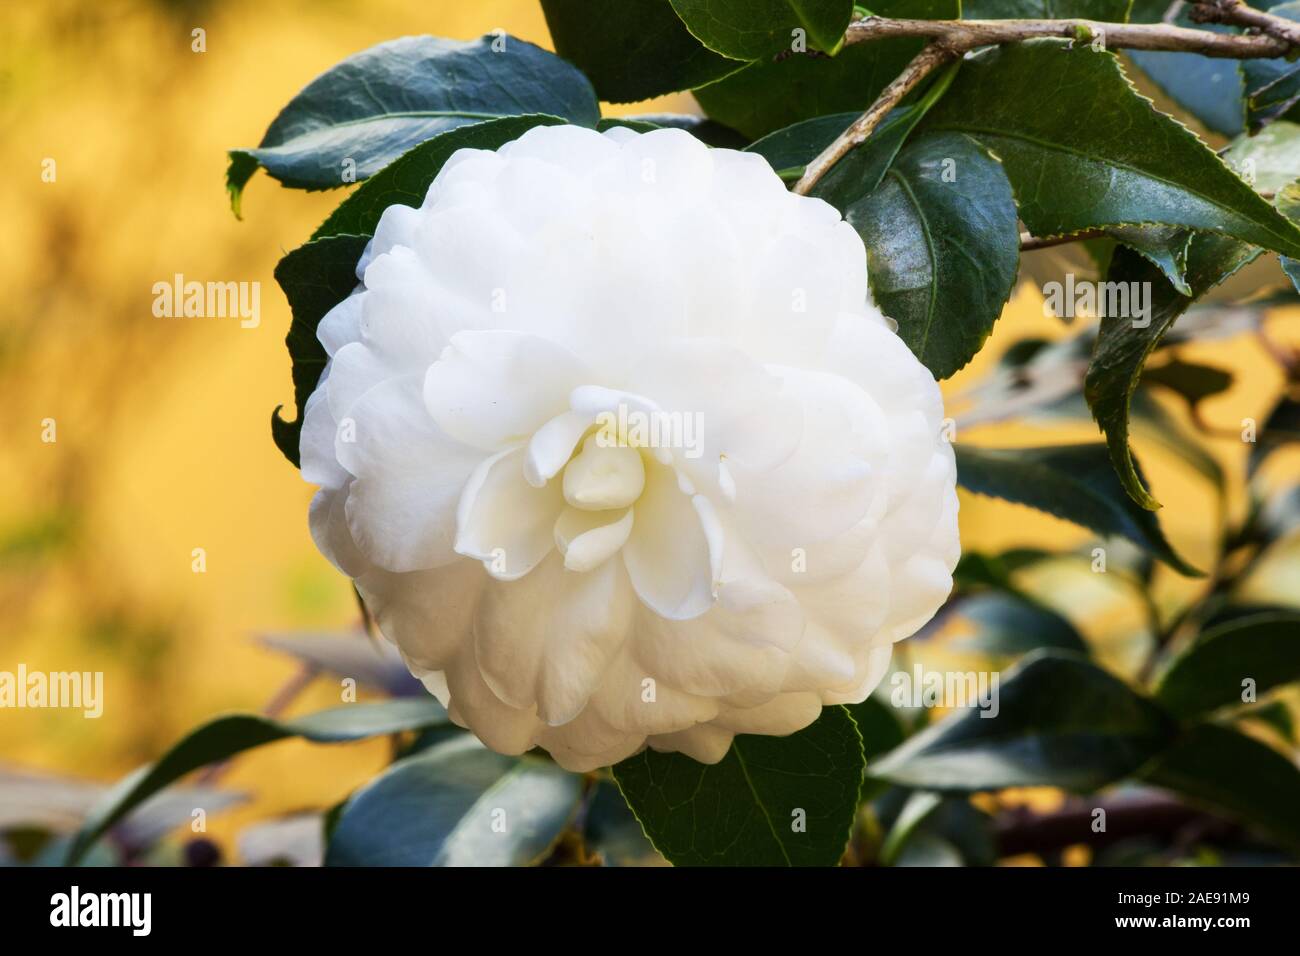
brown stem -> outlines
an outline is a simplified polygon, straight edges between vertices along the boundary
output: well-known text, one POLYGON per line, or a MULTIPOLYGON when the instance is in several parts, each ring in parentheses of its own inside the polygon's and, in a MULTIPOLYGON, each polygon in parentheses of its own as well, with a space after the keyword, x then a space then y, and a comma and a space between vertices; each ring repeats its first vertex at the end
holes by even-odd
POLYGON ((1080 844, 1099 849, 1134 836, 1175 837, 1192 829, 1202 837, 1226 837, 1238 831, 1236 826, 1162 795, 1136 796, 1072 800, 1059 810, 1042 814, 1034 813, 1025 807, 1001 812, 994 821, 998 857, 1005 857, 1031 853, 1047 853, 1080 844), (1094 832, 1093 825, 1096 809, 1105 809, 1105 831, 1094 832))
POLYGON ((1199 53, 1204 56, 1241 59, 1282 57, 1300 41, 1299 25, 1238 5, 1236 15, 1252 15, 1289 26, 1277 27, 1262 35, 1222 34, 1163 23, 1147 24, 1110 23, 1081 19, 935 20, 898 19, 870 16, 849 24, 845 38, 846 44, 868 42, 884 38, 919 37, 942 42, 959 54, 983 46, 1011 43, 1046 37, 1064 38, 1088 44, 1095 39, 1107 48, 1199 53))
POLYGON ((1300 23, 1263 11, 1252 8, 1240 0, 1212 0, 1208 2, 1197 3, 1192 9, 1190 15, 1195 22, 1212 22, 1240 26, 1257 30, 1264 35, 1284 42, 1292 46, 1300 45, 1300 23))
POLYGON ((896 105, 927 76, 938 67, 959 55, 943 43, 935 42, 926 46, 910 61, 901 74, 884 89, 874 103, 827 147, 807 165, 801 177, 792 188, 794 192, 805 196, 835 163, 852 149, 864 142, 875 128, 896 105))
MULTIPOLYGON (((1064 38, 1085 43, 1098 42, 1108 48, 1188 52, 1209 56, 1241 59, 1281 57, 1300 44, 1300 32, 1280 18, 1255 11, 1236 0, 1218 0, 1223 16, 1264 18, 1271 25, 1267 34, 1224 34, 1166 24, 1118 24, 1079 19, 937 20, 897 19, 871 15, 850 24, 845 35, 846 45, 899 37, 926 38, 929 42, 868 109, 807 166, 791 191, 806 196, 829 170, 853 148, 861 144, 899 102, 936 68, 979 47, 1046 37, 1064 38)), ((1055 241, 1035 240, 1039 243, 1059 244, 1055 241)), ((1059 241, 1073 241, 1073 236, 1059 241)))

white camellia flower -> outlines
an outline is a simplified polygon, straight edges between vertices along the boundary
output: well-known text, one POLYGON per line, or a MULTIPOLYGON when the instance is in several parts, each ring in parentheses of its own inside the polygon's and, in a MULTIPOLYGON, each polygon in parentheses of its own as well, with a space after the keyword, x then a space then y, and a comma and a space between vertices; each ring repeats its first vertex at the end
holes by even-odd
POLYGON ((495 152, 461 149, 442 168, 420 208, 388 207, 356 271, 362 283, 319 324, 329 363, 307 405, 301 443, 303 476, 320 487, 310 510, 316 544, 355 583, 384 633, 457 721, 503 754, 543 747, 564 767, 580 772, 616 762, 647 746, 716 763, 738 733, 786 735, 814 722, 824 705, 862 701, 887 671, 892 643, 916 632, 946 599, 959 551, 954 453, 943 437, 940 389, 869 299, 862 241, 829 204, 792 194, 759 155, 707 147, 680 130, 635 133, 556 126, 535 128, 495 152))

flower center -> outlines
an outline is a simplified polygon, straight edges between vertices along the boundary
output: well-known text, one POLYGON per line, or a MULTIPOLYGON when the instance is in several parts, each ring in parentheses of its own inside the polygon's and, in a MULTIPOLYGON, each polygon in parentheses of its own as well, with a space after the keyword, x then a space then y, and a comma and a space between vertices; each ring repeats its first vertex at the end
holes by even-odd
POLYGON ((643 491, 645 484, 645 472, 641 455, 635 448, 601 445, 596 433, 587 437, 580 452, 568 462, 563 475, 563 494, 568 503, 579 510, 596 511, 625 508, 633 504, 643 491))

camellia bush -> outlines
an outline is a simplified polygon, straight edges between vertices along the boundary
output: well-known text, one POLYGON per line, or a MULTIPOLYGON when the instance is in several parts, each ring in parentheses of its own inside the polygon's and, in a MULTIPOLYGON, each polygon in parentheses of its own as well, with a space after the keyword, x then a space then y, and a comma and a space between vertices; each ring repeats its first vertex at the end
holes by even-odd
POLYGON ((1300 2, 1253 8, 1234 0, 882 0, 866 9, 845 0, 541 0, 555 53, 497 31, 470 42, 407 36, 357 53, 310 82, 272 121, 259 146, 231 150, 227 185, 236 216, 259 169, 293 190, 349 189, 332 213, 275 271, 293 314, 287 343, 296 405, 273 413, 272 439, 317 491, 308 518, 317 547, 355 585, 374 646, 356 635, 279 644, 321 673, 369 686, 378 696, 308 716, 224 715, 101 798, 67 849, 80 860, 186 773, 289 736, 324 744, 390 734, 393 762, 341 804, 306 817, 324 863, 346 865, 682 864, 687 865, 984 864, 1030 852, 1051 863, 1081 845, 1092 862, 1294 862, 1300 850, 1295 684, 1300 681, 1300 613, 1248 583, 1296 550, 1300 489, 1261 480, 1300 431, 1300 403, 1289 393, 1239 437, 1251 445, 1245 482, 1206 451, 1199 403, 1232 385, 1230 372, 1186 359, 1183 345, 1237 334, 1260 336, 1294 387, 1300 363, 1263 328, 1266 310, 1299 301, 1288 277, 1300 280, 1300 2), (1129 433, 1170 449, 1220 500, 1213 562, 1191 562, 1166 539, 1129 433), (961 545, 956 486, 1050 513, 1094 532, 1098 547, 985 553, 961 545), (1070 329, 1062 339, 1016 341, 952 416, 938 387, 980 352, 1018 282, 1032 278, 1070 329), (1098 440, 1009 449, 965 443, 957 431, 978 423, 1075 424, 1094 419, 1098 440), (690 90, 704 115, 602 116, 601 106, 690 90), (1058 795, 1050 806, 1009 808, 1004 791, 1029 787, 1058 795), (1103 618, 1121 604, 1142 624, 1123 646, 1103 618), (1105 597, 1063 608, 1058 594, 1105 581, 1105 597), (1267 256, 1255 283, 1234 293, 1233 274, 1267 256), (1051 247, 1077 261, 1065 272, 1035 251, 1051 247))

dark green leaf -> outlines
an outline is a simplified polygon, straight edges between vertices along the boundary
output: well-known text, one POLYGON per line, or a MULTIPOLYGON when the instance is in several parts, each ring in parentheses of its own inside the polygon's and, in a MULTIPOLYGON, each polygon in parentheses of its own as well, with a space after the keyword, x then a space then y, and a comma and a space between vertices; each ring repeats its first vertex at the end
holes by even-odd
MULTIPOLYGON (((800 54, 754 63, 736 73, 694 90, 697 99, 708 116, 756 139, 771 132, 810 118, 841 112, 865 110, 920 49, 924 42, 916 39, 891 39, 848 45, 833 57, 800 54)), ((870 5, 873 12, 882 16, 927 19, 956 18, 959 14, 959 0, 883 0, 870 5)))
POLYGON ((805 46, 834 54, 840 47, 853 10, 853 0, 672 0, 672 6, 692 34, 711 50, 734 59, 756 60, 793 50, 794 30, 804 31, 805 46))
POLYGON ((716 765, 703 765, 679 753, 661 753, 648 749, 612 768, 620 789, 658 851, 674 865, 829 866, 837 864, 847 842, 857 806, 864 761, 861 738, 846 709, 828 706, 814 725, 787 737, 737 735, 728 754, 716 765))
MULTIPOLYGON (((1292 183, 1279 190, 1275 198, 1275 204, 1281 213, 1293 222, 1300 222, 1300 183, 1292 183)), ((1291 280, 1296 289, 1300 291, 1300 260, 1285 256, 1281 256, 1280 263, 1283 271, 1291 280)))
POLYGON ((419 208, 423 202, 430 184, 453 153, 462 148, 494 150, 516 139, 533 126, 560 125, 566 121, 553 116, 531 115, 506 117, 460 127, 439 134, 408 151, 365 182, 345 199, 313 234, 312 241, 336 235, 372 236, 385 208, 398 204, 419 208))
POLYGON ((1049 607, 1013 593, 992 592, 972 596, 957 607, 960 614, 977 626, 974 634, 961 638, 957 645, 963 650, 974 650, 993 655, 1018 656, 1040 648, 1054 648, 1088 654, 1088 647, 1070 621, 1049 607))
POLYGON ((573 816, 582 792, 582 778, 548 761, 531 757, 509 757, 492 752, 467 734, 395 763, 350 798, 333 830, 325 861, 326 866, 524 866, 543 858, 573 816))
MULTIPOLYGON (((877 187, 910 133, 930 107, 947 88, 956 69, 955 65, 937 79, 918 103, 895 108, 872 133, 865 143, 851 150, 824 175, 810 194, 841 208, 865 196, 877 187)), ((801 175, 805 166, 858 118, 859 113, 839 113, 800 122, 769 134, 747 147, 747 151, 760 153, 783 178, 794 179, 801 175)))
POLYGON ((1173 551, 1153 514, 1137 506, 1124 491, 1110 464, 1105 445, 1099 443, 1014 449, 991 449, 955 444, 959 483, 972 491, 1036 508, 1104 535, 1116 535, 1129 540, 1185 575, 1201 574, 1173 551))
POLYGON ((1279 192, 1300 178, 1300 124, 1280 120, 1269 125, 1255 135, 1237 137, 1222 154, 1225 161, 1258 190, 1266 192, 1279 192))
POLYGON ((743 67, 744 62, 723 57, 704 47, 684 26, 667 0, 542 0, 542 9, 557 53, 578 66, 590 79, 601 100, 618 103, 637 101, 705 84, 743 67))
POLYGON ((1124 284, 1129 289, 1150 290, 1146 313, 1138 318, 1136 309, 1108 311, 1101 319, 1098 337, 1085 382, 1085 396, 1106 438, 1114 467, 1129 496, 1148 510, 1160 507, 1136 472, 1128 442, 1130 402, 1148 356, 1177 319, 1195 300, 1261 254, 1259 249, 1221 235, 1199 234, 1193 238, 1189 251, 1186 275, 1193 295, 1181 295, 1148 260, 1134 253, 1120 250, 1113 260, 1107 282, 1124 284))
POLYGON ((1195 717, 1231 703, 1242 704, 1243 681, 1252 680, 1254 692, 1261 695, 1271 688, 1300 680, 1300 614, 1273 613, 1240 618, 1212 628, 1201 634, 1172 661, 1159 680, 1155 695, 1161 704, 1180 717, 1195 717))
POLYGON ((433 697, 424 697, 369 704, 348 705, 281 722, 253 714, 236 714, 218 718, 192 731, 155 763, 136 770, 108 792, 88 814, 69 851, 68 865, 75 864, 95 840, 142 802, 191 771, 257 747, 289 737, 297 737, 319 743, 348 742, 447 722, 446 713, 433 697))
POLYGON ((588 80, 570 64, 532 44, 503 34, 463 42, 425 36, 409 37, 383 43, 352 56, 323 73, 297 94, 272 122, 257 149, 232 150, 227 184, 237 216, 243 188, 259 164, 286 186, 310 189, 332 188, 369 177, 414 146, 449 129, 506 115, 549 114, 591 127, 599 120, 599 106, 588 80))
POLYGON ((856 723, 863 741, 864 752, 868 762, 901 744, 905 738, 904 729, 894 709, 873 696, 869 696, 861 703, 844 705, 856 723))
POLYGON ((1016 193, 1021 217, 1034 236, 1052 236, 1126 223, 1159 223, 1220 232, 1288 254, 1300 255, 1300 232, 1230 170, 1205 144, 1179 123, 1158 111, 1132 87, 1113 54, 1050 39, 1042 39, 983 51, 967 61, 949 93, 930 112, 921 129, 969 133, 982 141, 1002 162, 1016 193))
POLYGON ((1172 724, 1156 706, 1086 659, 1058 651, 1040 651, 1030 655, 1002 677, 997 716, 983 717, 977 709, 962 711, 916 735, 868 769, 868 775, 906 786, 938 790, 973 791, 1018 786, 1053 786, 1082 791, 1101 787, 1137 769, 1172 738, 1172 724))
POLYGON ((749 144, 749 140, 738 132, 705 117, 687 114, 641 114, 627 117, 602 119, 596 129, 603 131, 614 125, 627 127, 642 132, 665 128, 681 129, 690 133, 706 145, 731 149, 745 149, 749 144))
MULTIPOLYGON (((860 116, 858 112, 843 112, 802 121, 770 133, 747 146, 746 151, 755 152, 763 156, 777 173, 801 175, 803 168, 842 132, 860 116)), ((869 142, 884 134, 889 127, 896 125, 912 107, 902 107, 890 113, 877 129, 869 142)))
POLYGON ((325 314, 350 294, 357 284, 356 266, 369 240, 366 236, 338 235, 305 244, 284 256, 276 266, 275 276, 286 296, 292 312, 290 328, 285 340, 291 359, 297 417, 291 422, 280 418, 280 405, 273 411, 271 423, 273 437, 277 446, 295 467, 300 467, 299 442, 305 403, 318 382, 327 360, 327 355, 316 334, 317 327, 325 314))
MULTIPOLYGON (((946 93, 961 64, 952 64, 939 75, 915 103, 895 108, 862 144, 853 148, 823 175, 810 194, 830 203, 842 212, 860 205, 881 183, 912 131, 929 110, 946 93)), ((843 126, 802 162, 805 166, 841 131, 843 126)), ((955 165, 956 157, 946 157, 952 160, 955 165)), ((917 165, 914 156, 912 166, 917 165)))
POLYGON ((903 149, 874 192, 839 206, 846 219, 862 236, 867 252, 867 270, 875 299, 884 313, 897 321, 899 335, 937 378, 946 378, 964 366, 985 342, 1014 285, 1019 261, 1019 232, 1015 201, 1000 164, 969 137, 951 134, 923 136, 903 149))
MULTIPOLYGON (((902 743, 907 735, 895 709, 872 695, 859 703, 845 705, 857 726, 863 741, 863 747, 868 765, 880 755, 887 753, 902 743)), ((881 782, 865 779, 859 800, 866 801, 871 799, 886 786, 881 782)))
MULTIPOLYGON (((1288 59, 1251 59, 1240 62, 1245 84, 1246 123, 1255 130, 1285 114, 1300 101, 1300 64, 1288 59)), ((1291 2, 1272 6, 1269 13, 1289 20, 1300 21, 1300 3, 1291 2)))
POLYGON ((1300 849, 1300 770, 1291 761, 1263 743, 1231 729, 1213 724, 1202 724, 1192 729, 1142 771, 1142 777, 1151 783, 1174 791, 1198 805, 1233 816, 1249 826, 1262 830, 1295 849, 1300 849))
MULTIPOLYGON (((1110 227, 1105 231, 1108 236, 1136 251, 1158 268, 1180 294, 1191 295, 1191 290, 1185 275, 1189 248, 1194 234, 1179 227, 1154 224, 1130 224, 1110 227)), ((1106 263, 1108 272, 1110 262, 1109 258, 1106 263)))

